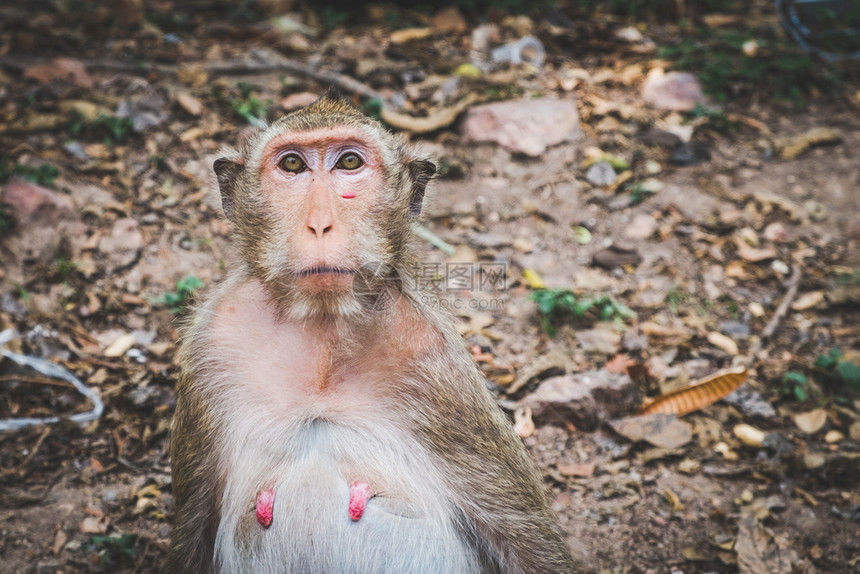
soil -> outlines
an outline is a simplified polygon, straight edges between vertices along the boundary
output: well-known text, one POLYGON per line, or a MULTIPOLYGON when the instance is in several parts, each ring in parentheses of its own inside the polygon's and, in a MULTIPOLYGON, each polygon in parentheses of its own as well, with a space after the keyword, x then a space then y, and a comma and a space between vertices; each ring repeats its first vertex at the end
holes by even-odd
MULTIPOLYGON (((726 104, 726 111, 760 120, 773 134, 743 123, 725 131, 706 126, 695 133, 710 149, 711 159, 694 166, 672 166, 665 150, 644 147, 624 127, 640 130, 668 114, 647 109, 648 121, 616 117, 619 129, 599 132, 592 97, 644 109, 636 85, 584 83, 569 95, 582 104, 584 138, 553 146, 539 158, 529 158, 490 144, 465 144, 456 125, 412 141, 465 173, 432 182, 424 214, 425 227, 459 249, 451 258, 424 242, 416 242, 424 263, 499 261, 507 266, 507 286, 490 294, 457 292, 451 299, 465 303, 452 309, 468 343, 493 357, 480 363, 505 409, 541 382, 532 381, 517 393, 506 393, 505 382, 541 357, 559 351, 581 371, 602 368, 619 353, 652 371, 638 391, 652 397, 682 375, 660 375, 652 362, 656 356, 670 369, 699 360, 713 373, 739 359, 707 342, 706 335, 728 321, 744 322, 753 335, 739 338, 740 354, 746 356, 786 292, 789 272, 767 262, 751 263, 761 273, 749 278, 727 277, 726 268, 735 256, 732 238, 749 226, 760 236, 768 224, 782 223, 792 238, 777 246, 779 262, 803 267, 799 293, 835 290, 836 273, 860 267, 860 155, 860 114, 850 99, 820 100, 801 109, 770 102, 726 104), (586 321, 560 325, 554 338, 543 331, 522 270, 535 270, 549 287, 612 295, 638 313, 618 334, 633 335, 645 344, 617 343, 613 352, 584 348, 576 333, 594 326, 586 321), (583 177, 583 162, 590 145, 637 162, 652 159, 660 163, 660 191, 631 206, 628 192, 590 186, 583 177), (842 142, 812 148, 795 159, 780 159, 772 140, 824 126, 840 130, 842 142), (642 263, 609 270, 593 266, 593 256, 611 243, 636 249, 642 263), (647 321, 676 327, 683 333, 678 342, 640 334, 647 321), (635 217, 651 217, 656 230, 643 239, 628 235, 635 217), (761 197, 782 197, 801 209, 799 216, 761 197), (591 242, 577 244, 576 226, 589 228, 591 242), (751 314, 751 303, 760 303, 767 313, 761 318, 751 314), (680 293, 673 309, 666 303, 670 293, 680 293)), ((23 261, 20 242, 27 230, 15 228, 0 250, 0 326, 21 332, 20 351, 58 361, 99 391, 107 407, 99 422, 81 427, 66 422, 0 434, 0 573, 162 572, 172 516, 167 429, 174 404, 176 315, 155 302, 184 277, 195 276, 209 287, 221 281, 233 263, 227 232, 209 188, 209 168, 220 146, 237 142, 244 124, 204 86, 191 88, 170 75, 92 72, 114 101, 128 93, 192 91, 207 107, 195 118, 174 103, 164 109, 165 121, 114 149, 90 136, 86 163, 71 159, 64 130, 0 132, 3 154, 20 162, 50 161, 62 169, 53 189, 78 200, 90 185, 109 192, 81 213, 85 241, 70 251, 80 265, 62 277, 53 260, 23 261), (92 248, 127 216, 139 222, 140 246, 132 237, 130 250, 92 248), (137 333, 138 355, 105 356, 105 350, 119 334, 137 333), (196 126, 205 135, 183 143, 177 137, 196 126)), ((661 449, 620 437, 605 423, 592 433, 537 421, 537 433, 523 439, 543 472, 555 512, 589 572, 856 572, 860 566, 860 444, 849 429, 860 420, 857 398, 827 391, 803 403, 781 394, 784 372, 807 366, 832 347, 857 352, 860 339, 857 301, 789 311, 753 362, 749 387, 776 408, 775 415, 755 415, 723 400, 683 418, 694 428, 694 441, 677 449, 661 449), (745 446, 732 432, 737 423, 752 424, 772 434, 773 448, 745 446), (818 407, 828 410, 828 425, 810 436, 800 431, 792 416, 818 407), (827 430, 842 432, 840 441, 826 442, 827 430)), ((8 67, 0 79, 4 126, 25 115, 19 94, 30 94, 37 113, 52 114, 59 100, 107 101, 81 85, 60 88, 25 80, 20 68, 8 67)), ((0 418, 68 414, 82 410, 78 395, 61 387, 1 381, 6 399, 0 418)), ((180 33, 179 57, 162 41, 151 58, 190 64, 241 52, 259 41, 246 27, 216 43, 208 27, 206 39, 195 41, 180 33)), ((81 40, 81 28, 56 29, 52 47, 26 50, 7 24, 9 55, 54 57, 69 44, 68 58, 90 59, 124 41, 115 33, 95 41, 81 40)), ((267 95, 283 94, 284 79, 266 74, 237 78, 267 95)), ((133 28, 128 48, 143 56, 154 32, 133 28)), ((291 76, 291 91, 324 91, 324 83, 291 76)), ((531 90, 550 94, 548 73, 521 80, 531 90)), ((328 66, 336 65, 335 33, 324 40, 328 66)), ((348 37, 360 46, 373 32, 349 28, 348 37)), ((559 70, 561 55, 551 54, 549 70, 559 70)), ((47 9, 40 17, 58 24, 58 16, 47 9)), ((0 374, 18 373, 6 361, 0 374)), ((593 75, 603 68, 601 62, 587 68, 593 75)))

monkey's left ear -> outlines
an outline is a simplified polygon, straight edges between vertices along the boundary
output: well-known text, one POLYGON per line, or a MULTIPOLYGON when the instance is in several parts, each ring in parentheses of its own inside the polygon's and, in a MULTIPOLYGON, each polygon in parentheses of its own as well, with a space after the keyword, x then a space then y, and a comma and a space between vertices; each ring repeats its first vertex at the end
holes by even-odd
POLYGON ((241 175, 245 168, 244 163, 227 157, 216 159, 213 166, 215 171, 221 194, 222 208, 228 220, 234 221, 234 215, 235 191, 238 184, 237 180, 241 175))
POLYGON ((417 218, 421 211, 426 187, 428 183, 437 170, 435 164, 428 160, 413 160, 406 165, 412 185, 412 194, 409 207, 409 213, 413 218, 417 218))

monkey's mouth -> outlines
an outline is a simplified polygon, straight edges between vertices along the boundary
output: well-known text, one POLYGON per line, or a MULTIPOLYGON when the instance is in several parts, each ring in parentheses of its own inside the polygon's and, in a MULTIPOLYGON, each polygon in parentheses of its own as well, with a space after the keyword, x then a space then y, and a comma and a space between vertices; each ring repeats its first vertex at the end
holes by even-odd
POLYGON ((332 266, 314 266, 300 271, 297 275, 300 277, 309 277, 327 275, 354 275, 355 271, 351 269, 332 266))

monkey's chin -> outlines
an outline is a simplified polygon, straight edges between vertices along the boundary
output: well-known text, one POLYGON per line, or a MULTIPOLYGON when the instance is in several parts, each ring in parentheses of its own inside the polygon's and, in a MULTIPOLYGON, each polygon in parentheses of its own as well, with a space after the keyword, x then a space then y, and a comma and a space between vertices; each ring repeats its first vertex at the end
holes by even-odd
POLYGON ((298 291, 292 296, 292 301, 287 310, 288 316, 295 320, 317 320, 328 321, 343 318, 355 319, 365 315, 365 311, 358 300, 351 292, 341 293, 328 291, 318 292, 298 291))
POLYGON ((296 287, 301 291, 311 294, 318 294, 324 297, 348 294, 351 292, 353 284, 354 274, 347 272, 319 272, 304 274, 296 278, 296 287))

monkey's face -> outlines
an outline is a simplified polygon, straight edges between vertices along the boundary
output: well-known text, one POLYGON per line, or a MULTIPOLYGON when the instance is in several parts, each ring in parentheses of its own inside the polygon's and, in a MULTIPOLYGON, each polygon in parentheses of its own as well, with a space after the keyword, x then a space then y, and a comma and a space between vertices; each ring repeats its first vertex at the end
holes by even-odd
POLYGON ((386 177, 381 153, 376 144, 359 129, 350 125, 296 133, 287 132, 271 140, 264 148, 260 168, 260 191, 273 229, 264 253, 266 267, 279 275, 284 274, 302 293, 328 295, 347 294, 351 288, 353 275, 369 260, 385 257, 384 242, 374 224, 392 200, 387 194, 386 177))
POLYGON ((304 318, 313 315, 349 315, 362 311, 353 292, 354 278, 364 265, 390 260, 391 244, 382 222, 390 221, 397 204, 397 188, 390 185, 382 149, 363 127, 342 125, 303 131, 284 131, 269 140, 261 149, 257 174, 257 202, 237 205, 239 209, 253 209, 260 214, 236 212, 237 227, 246 219, 255 222, 255 246, 245 243, 244 253, 291 317, 304 318))
POLYGON ((411 224, 420 211, 425 187, 436 168, 431 162, 410 157, 401 140, 342 101, 325 96, 313 104, 283 118, 245 143, 244 151, 214 162, 226 215, 233 222, 238 247, 254 275, 264 282, 283 313, 294 318, 353 315, 365 312, 354 290, 356 273, 363 272, 362 288, 366 296, 366 270, 395 269, 404 257, 411 224))

